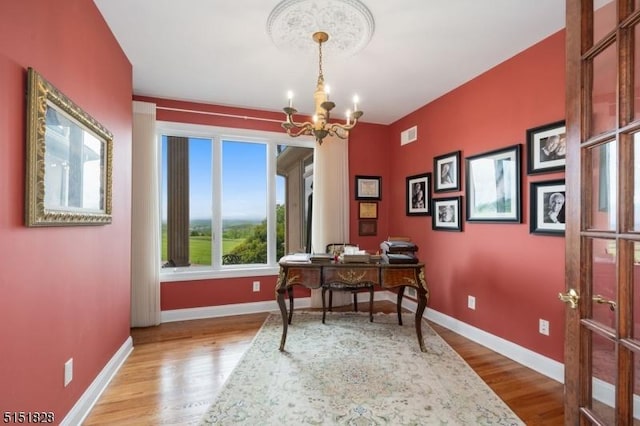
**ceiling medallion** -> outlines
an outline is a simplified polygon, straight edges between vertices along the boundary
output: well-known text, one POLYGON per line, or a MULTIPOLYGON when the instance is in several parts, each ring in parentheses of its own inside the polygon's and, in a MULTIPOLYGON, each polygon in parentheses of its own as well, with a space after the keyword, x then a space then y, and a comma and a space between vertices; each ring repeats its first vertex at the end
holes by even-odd
POLYGON ((270 14, 267 21, 267 31, 273 42, 279 49, 296 54, 306 54, 315 50, 314 41, 310 36, 316 32, 322 31, 331 34, 331 42, 325 46, 326 52, 339 57, 348 57, 357 53, 367 45, 374 33, 374 21, 373 16, 367 7, 361 2, 357 0, 282 0, 273 10, 270 14))

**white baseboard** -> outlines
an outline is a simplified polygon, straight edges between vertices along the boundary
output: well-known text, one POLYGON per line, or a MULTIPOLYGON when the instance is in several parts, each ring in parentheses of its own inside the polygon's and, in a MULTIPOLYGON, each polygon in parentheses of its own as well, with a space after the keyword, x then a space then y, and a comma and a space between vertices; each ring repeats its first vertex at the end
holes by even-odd
POLYGON ((80 425, 85 419, 104 391, 133 350, 133 345, 132 338, 129 336, 120 348, 109 361, 65 417, 60 424, 62 426, 71 426, 80 425))
MULTIPOLYGON (((194 308, 171 310, 161 312, 161 323, 169 322, 219 317, 266 312, 279 312, 278 303, 274 300, 270 301, 235 304, 217 306, 194 308)), ((294 309, 305 308, 311 307, 311 297, 305 297, 303 298, 295 298, 294 309)), ((374 301, 383 300, 392 300, 390 295, 393 295, 393 301, 395 301, 395 294, 384 291, 378 291, 374 293, 374 301)), ((286 300, 287 307, 288 309, 288 300, 286 300)))
MULTIPOLYGON (((561 383, 564 383, 564 365, 561 363, 518 345, 453 318, 434 310, 427 308, 423 316, 427 319, 486 347, 542 374, 561 383)), ((417 303, 411 299, 403 298, 403 307, 415 312, 417 308, 417 303)))

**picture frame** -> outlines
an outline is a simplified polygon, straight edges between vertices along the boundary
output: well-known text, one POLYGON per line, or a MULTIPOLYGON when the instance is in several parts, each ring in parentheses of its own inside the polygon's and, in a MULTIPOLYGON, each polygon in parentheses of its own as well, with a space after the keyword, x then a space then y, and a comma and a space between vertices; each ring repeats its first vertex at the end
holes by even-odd
POLYGON ((359 202, 359 219, 378 219, 378 202, 359 202))
POLYGON ((530 183, 530 234, 536 234, 558 236, 564 236, 566 231, 565 216, 566 184, 564 179, 546 181, 530 183))
POLYGON ((460 182, 461 171, 460 170, 460 165, 461 151, 457 151, 434 157, 433 163, 434 179, 434 192, 438 193, 454 191, 459 191, 461 187, 460 182))
POLYGON ((527 175, 561 171, 565 170, 566 164, 566 129, 565 120, 552 123, 532 128, 526 131, 527 149, 527 175))
POLYGON ((521 223, 521 144, 510 146, 465 158, 466 189, 466 222, 508 222, 521 223))
POLYGON ((449 197, 434 199, 433 202, 432 228, 434 230, 461 232, 463 225, 462 211, 461 207, 462 203, 462 196, 457 196, 453 197, 449 197))
POLYGON ((83 225, 102 225, 112 223, 112 189, 113 135, 103 126, 46 80, 32 68, 27 70, 27 104, 25 206, 25 223, 28 227, 83 225))
POLYGON ((355 186, 356 200, 381 200, 381 176, 371 176, 355 175, 355 186))
POLYGON ((363 219, 359 221, 359 236, 377 236, 377 220, 369 219, 363 219))
POLYGON ((427 216, 431 215, 431 182, 432 174, 429 172, 406 177, 406 216, 427 216))

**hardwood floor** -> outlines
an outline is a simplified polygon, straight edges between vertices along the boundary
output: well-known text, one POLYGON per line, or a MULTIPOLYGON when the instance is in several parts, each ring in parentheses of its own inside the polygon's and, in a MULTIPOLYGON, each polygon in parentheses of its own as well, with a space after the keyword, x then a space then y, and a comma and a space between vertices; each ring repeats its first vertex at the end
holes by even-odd
MULTIPOLYGON (((268 314, 261 313, 229 317, 167 323, 155 327, 131 329, 134 350, 104 393, 83 424, 88 425, 178 425, 197 424, 228 376, 239 361, 268 314)), ((527 425, 563 425, 563 385, 442 327, 432 323, 432 327, 450 344, 527 425)), ((390 302, 375 302, 375 312, 395 313, 395 305, 390 302)), ((363 303, 360 309, 367 310, 363 303)))

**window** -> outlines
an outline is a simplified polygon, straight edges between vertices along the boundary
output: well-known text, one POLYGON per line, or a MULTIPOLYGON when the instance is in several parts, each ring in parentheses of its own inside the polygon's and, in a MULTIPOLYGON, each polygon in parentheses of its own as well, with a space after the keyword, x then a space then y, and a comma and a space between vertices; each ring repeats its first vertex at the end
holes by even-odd
POLYGON ((161 148, 160 170, 161 194, 161 272, 163 281, 246 275, 273 274, 280 257, 288 252, 306 250, 310 214, 308 202, 313 176, 313 140, 292 140, 281 134, 171 123, 158 123, 158 137, 161 148))

